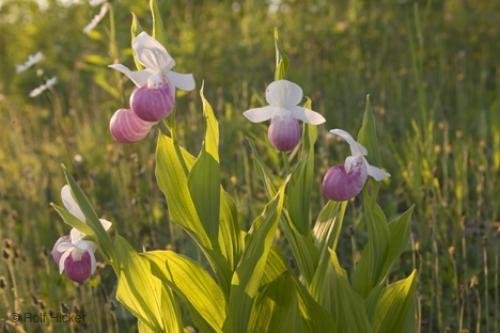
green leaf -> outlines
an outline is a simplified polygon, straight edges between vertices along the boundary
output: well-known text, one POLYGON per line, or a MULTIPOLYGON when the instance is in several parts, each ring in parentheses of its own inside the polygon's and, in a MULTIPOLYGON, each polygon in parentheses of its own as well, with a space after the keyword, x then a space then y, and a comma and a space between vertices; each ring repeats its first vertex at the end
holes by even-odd
POLYGON ((262 278, 262 285, 268 284, 276 279, 288 269, 284 260, 279 252, 276 248, 272 247, 268 257, 262 278))
POLYGON ((161 14, 158 7, 158 1, 156 0, 150 0, 150 10, 152 15, 153 25, 153 37, 162 44, 166 45, 167 40, 165 31, 161 14))
POLYGON ((415 299, 414 295, 416 287, 416 269, 407 278, 394 283, 388 286, 383 292, 377 305, 373 322, 373 332, 389 333, 410 332, 415 332, 415 299))
POLYGON ((200 95, 202 100, 203 106, 203 114, 205 119, 206 125, 206 130, 205 134, 204 147, 207 152, 214 158, 217 163, 219 163, 219 151, 218 153, 219 145, 219 127, 218 123, 211 106, 204 96, 204 83, 200 90, 200 95))
POLYGON ((280 48, 279 43, 279 33, 276 27, 274 31, 275 47, 276 66, 275 69, 275 80, 281 80, 285 78, 288 65, 288 59, 286 55, 284 54, 280 48))
POLYGON ((264 287, 263 291, 257 297, 250 321, 249 332, 268 332, 285 333, 304 332, 305 330, 303 319, 299 308, 298 295, 293 278, 288 272, 283 274, 272 282, 264 287))
POLYGON ((188 185, 188 174, 194 163, 194 157, 173 141, 170 137, 160 134, 157 142, 156 159, 156 176, 159 187, 167 199, 169 211, 173 221, 185 228, 194 239, 203 247, 208 249, 212 248, 211 242, 200 220, 195 206, 191 197, 188 185))
POLYGON ((65 223, 72 227, 73 227, 91 238, 95 239, 96 237, 94 231, 85 223, 81 221, 75 217, 64 208, 57 205, 53 203, 51 203, 51 205, 56 211, 58 213, 65 223))
POLYGON ((219 164, 207 151, 203 149, 200 154, 189 174, 188 180, 189 192, 201 220, 204 228, 210 239, 211 243, 218 246, 219 224, 220 194, 220 182, 221 180, 219 164))
POLYGON ((246 332, 254 299, 261 282, 268 257, 271 250, 272 243, 282 211, 284 199, 284 193, 287 181, 285 181, 274 198, 267 204, 262 214, 254 220, 250 231, 247 237, 246 247, 236 268, 231 283, 231 289, 229 301, 229 313, 224 330, 228 332, 246 332))
POLYGON ((335 288, 334 281, 332 278, 331 263, 330 265, 331 258, 330 249, 335 249, 340 233, 347 204, 347 202, 337 202, 333 203, 330 201, 323 209, 320 214, 314 230, 317 248, 319 249, 319 260, 316 262, 315 271, 310 283, 309 288, 312 296, 319 304, 328 309, 332 307, 332 288, 335 288))
MULTIPOLYGON (((131 38, 131 46, 132 44, 134 39, 139 33, 143 31, 142 27, 140 25, 136 15, 133 13, 131 13, 132 17, 132 21, 130 30, 131 38)), ((135 52, 133 52, 133 59, 137 70, 141 70, 144 68, 138 59, 135 54, 135 52)))
MULTIPOLYGON (((317 131, 316 126, 304 124, 303 147, 296 170, 293 173, 287 189, 287 194, 286 207, 292 221, 299 232, 304 235, 310 232, 310 201, 314 179, 314 163, 315 159, 314 146, 317 136, 317 131)), ((310 108, 310 101, 304 106, 310 108)))
POLYGON ((347 201, 342 202, 328 201, 319 214, 314 227, 313 233, 316 244, 320 249, 329 248, 335 250, 341 233, 343 223, 343 219, 347 205, 347 201))
POLYGON ((118 285, 116 294, 116 298, 131 312, 137 317, 142 326, 147 326, 148 329, 157 332, 183 332, 180 311, 171 290, 161 283, 161 280, 152 274, 150 263, 147 259, 137 253, 121 236, 115 238, 114 245, 117 259, 115 267, 118 277, 118 285))
POLYGON ((371 200, 367 200, 365 207, 365 221, 368 229, 369 239, 353 276, 353 283, 357 291, 366 298, 371 293, 372 289, 384 282, 390 272, 391 267, 397 260, 409 242, 410 225, 413 207, 410 208, 390 223, 388 223, 380 207, 371 200))
POLYGON ((335 251, 330 251, 331 266, 332 268, 331 272, 333 288, 331 290, 332 295, 331 304, 331 311, 336 327, 337 328, 331 331, 337 332, 347 332, 358 333, 372 332, 371 326, 369 322, 363 300, 354 290, 349 283, 347 274, 341 266, 335 251))
POLYGON ((364 249, 360 260, 353 274, 353 284, 357 292, 361 294, 363 297, 367 297, 373 287, 382 282, 380 279, 381 274, 388 250, 389 234, 389 229, 386 217, 381 209, 377 204, 374 197, 370 196, 364 196, 364 219, 368 232, 368 242, 364 249))
POLYGON ((305 331, 310 333, 321 332, 334 332, 335 323, 333 321, 331 314, 323 307, 318 304, 311 296, 306 288, 301 283, 297 282, 295 284, 298 293, 299 299, 299 306, 302 315, 305 319, 305 331))
POLYGON ((203 102, 203 107, 206 123, 205 140, 199 156, 189 174, 188 183, 190 194, 205 229, 213 245, 218 247, 219 225, 220 193, 220 184, 221 180, 219 163, 218 148, 219 135, 218 124, 211 107, 204 97, 202 86, 200 94, 203 102))
POLYGON ((155 274, 180 295, 189 304, 191 312, 196 312, 197 315, 205 321, 205 326, 208 325, 214 332, 222 332, 222 327, 225 320, 227 309, 226 301, 223 292, 212 278, 199 264, 188 258, 171 251, 152 251, 144 254, 145 257, 149 259, 156 269, 154 270, 155 274))
POLYGON ((291 248, 293 256, 297 263, 301 276, 305 279, 307 283, 310 283, 316 270, 317 263, 319 259, 320 252, 314 244, 314 240, 310 232, 305 235, 301 234, 294 226, 294 225, 290 220, 289 215, 285 213, 283 218, 281 219, 280 226, 291 248))

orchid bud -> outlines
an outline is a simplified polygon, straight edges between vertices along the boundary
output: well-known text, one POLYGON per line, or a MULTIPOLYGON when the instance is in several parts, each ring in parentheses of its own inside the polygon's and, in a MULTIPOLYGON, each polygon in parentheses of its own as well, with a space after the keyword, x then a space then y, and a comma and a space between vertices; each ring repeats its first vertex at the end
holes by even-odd
POLYGON ((281 117, 279 116, 272 119, 268 131, 268 138, 272 145, 277 149, 281 151, 290 151, 297 145, 300 140, 301 136, 301 131, 300 126, 298 120, 291 117, 281 117))
POLYGON ((66 236, 61 236, 56 242, 53 247, 51 253, 53 259, 55 263, 59 263, 61 257, 64 251, 62 251, 58 250, 58 246, 62 243, 70 243, 71 241, 69 236, 65 235, 66 236))
POLYGON ((115 112, 110 120, 109 128, 112 135, 115 140, 122 143, 131 143, 139 141, 145 138, 149 132, 154 123, 148 122, 141 119, 131 110, 122 108, 115 112))
POLYGON ((93 253, 87 250, 82 251, 78 249, 74 249, 71 253, 66 259, 64 263, 64 270, 69 278, 75 282, 82 283, 89 278, 92 274, 92 259, 93 253))
POLYGON ((325 175, 323 179, 322 186, 323 193, 328 199, 336 201, 342 201, 351 199, 360 193, 368 177, 366 165, 364 163, 360 163, 353 166, 347 171, 344 165, 337 165, 330 168, 325 175))
POLYGON ((173 110, 175 102, 175 97, 173 89, 169 84, 164 83, 156 87, 141 86, 135 89, 130 98, 130 107, 140 119, 151 122, 157 122, 170 115, 173 110))

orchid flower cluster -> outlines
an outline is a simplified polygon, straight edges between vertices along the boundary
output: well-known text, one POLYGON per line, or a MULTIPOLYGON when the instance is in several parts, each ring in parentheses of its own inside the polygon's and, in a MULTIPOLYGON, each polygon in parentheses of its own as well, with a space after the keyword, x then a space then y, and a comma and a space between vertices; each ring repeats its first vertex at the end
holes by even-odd
MULTIPOLYGON (((303 100, 303 92, 299 85, 287 80, 278 80, 271 83, 266 90, 266 100, 269 104, 268 106, 251 109, 242 114, 253 123, 258 123, 270 120, 270 125, 268 131, 268 139, 273 146, 280 151, 289 151, 294 149, 300 141, 301 133, 299 121, 313 125, 323 124, 326 120, 321 114, 297 105, 303 100)), ((347 157, 344 164, 331 167, 324 176, 322 187, 325 197, 331 200, 342 201, 351 199, 360 193, 369 175, 377 181, 381 181, 391 175, 382 169, 369 165, 365 157, 368 153, 365 147, 358 142, 347 132, 341 129, 333 129, 329 133, 342 137, 350 146, 352 155, 347 157)))
MULTIPOLYGON (((74 229, 57 240, 52 251, 54 261, 70 280, 83 284, 96 270, 95 250, 99 249, 104 259, 113 268, 118 280, 115 298, 137 318, 138 332, 168 332, 181 333, 190 330, 183 318, 187 312, 188 323, 201 332, 377 332, 406 332, 414 320, 412 315, 416 271, 401 280, 388 284, 388 274, 408 243, 412 208, 389 222, 376 202, 376 194, 369 192, 362 198, 369 239, 358 261, 348 274, 339 261, 336 250, 348 201, 360 193, 370 176, 378 182, 390 176, 387 172, 368 163, 368 150, 343 129, 329 131, 349 143, 351 152, 342 163, 328 169, 321 184, 322 192, 328 200, 311 224, 310 197, 315 181, 315 144, 318 137, 316 126, 327 122, 321 114, 310 109, 310 103, 301 104, 304 96, 302 87, 284 78, 285 66, 277 60, 275 81, 268 85, 264 95, 267 105, 245 111, 242 115, 253 123, 270 122, 267 135, 269 143, 278 151, 298 156, 295 167, 287 171, 286 177, 275 175, 256 164, 264 181, 268 201, 261 213, 257 214, 248 230, 244 228, 234 198, 222 187, 219 145, 219 125, 212 108, 200 89, 205 125, 204 141, 197 156, 181 145, 170 122, 163 122, 156 146, 155 173, 158 185, 168 203, 169 222, 181 227, 206 259, 203 263, 171 250, 136 251, 110 222, 97 216, 90 202, 71 175, 65 170, 67 184, 60 190, 64 208, 53 205, 63 220, 74 229), (286 250, 274 241, 277 234, 286 239, 286 250), (296 269, 290 268, 287 258, 295 265, 296 269)), ((130 97, 129 106, 116 111, 110 121, 111 134, 117 142, 130 143, 144 139, 154 126, 172 114, 175 102, 175 89, 193 90, 195 86, 193 75, 172 72, 175 62, 163 46, 144 31, 137 35, 133 32, 132 46, 138 69, 134 71, 120 64, 109 66, 126 75, 136 86, 130 97)), ((371 110, 367 107, 359 137, 364 144, 377 142, 371 110)), ((151 0, 154 27, 153 36, 164 35, 156 0, 151 0)))
POLYGON ((122 108, 116 111, 110 121, 110 131, 115 140, 122 143, 130 143, 139 141, 145 138, 153 126, 171 114, 175 104, 175 89, 177 88, 189 91, 195 89, 195 83, 192 74, 180 74, 172 70, 175 65, 175 61, 161 44, 145 32, 141 32, 138 36, 133 39, 132 46, 135 56, 145 69, 137 71, 133 71, 121 64, 115 64, 108 66, 126 75, 137 87, 130 96, 129 108, 122 108))

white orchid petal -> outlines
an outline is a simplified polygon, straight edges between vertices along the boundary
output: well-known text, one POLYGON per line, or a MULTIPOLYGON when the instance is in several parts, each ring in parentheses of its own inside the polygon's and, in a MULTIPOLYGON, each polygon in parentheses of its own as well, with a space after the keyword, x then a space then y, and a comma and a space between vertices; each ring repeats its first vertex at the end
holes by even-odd
POLYGON ((266 106, 264 107, 256 108, 245 111, 243 114, 248 120, 254 123, 258 123, 266 121, 270 119, 277 113, 281 110, 280 109, 279 107, 266 106))
POLYGON ((86 251, 91 252, 93 253, 96 249, 96 245, 94 242, 86 240, 81 240, 77 242, 73 245, 81 251, 86 251))
POLYGON ((76 228, 72 228, 70 232, 70 235, 71 243, 75 244, 76 243, 83 239, 86 235, 77 229, 76 228))
POLYGON ((300 86, 290 81, 286 80, 277 80, 268 85, 266 92, 266 100, 271 106, 292 107, 298 105, 301 101, 303 97, 303 92, 300 86))
POLYGON ((60 241, 56 246, 55 250, 62 253, 69 249, 70 249, 74 246, 73 245, 71 241, 60 241))
POLYGON ((368 175, 375 179, 376 181, 380 181, 386 178, 390 177, 390 174, 384 170, 374 166, 370 165, 367 162, 367 165, 368 175))
POLYGON ((101 224, 106 232, 107 231, 108 231, 112 225, 112 222, 109 221, 105 219, 101 218, 100 220, 101 224))
POLYGON ((191 91, 191 90, 195 89, 195 82, 194 78, 192 74, 183 74, 172 71, 168 71, 167 76, 168 80, 177 88, 187 91, 191 91))
POLYGON ((139 87, 143 86, 147 84, 149 78, 153 75, 150 71, 146 70, 137 71, 133 71, 121 64, 115 64, 107 66, 118 71, 122 73, 127 76, 130 80, 134 82, 135 85, 139 87))
POLYGON ((294 107, 290 109, 292 113, 293 118, 294 118, 308 124, 319 125, 327 121, 326 120, 321 114, 320 114, 316 112, 309 109, 297 106, 294 107))
POLYGON ((63 273, 65 267, 64 264, 66 260, 73 250, 73 247, 72 247, 68 249, 61 255, 58 265, 59 263, 59 273, 62 274, 62 271, 63 273))
POLYGON ((353 138, 347 131, 340 129, 333 129, 329 132, 335 135, 339 136, 342 138, 349 144, 352 156, 353 155, 362 155, 366 156, 368 154, 367 149, 353 138))
POLYGON ((84 223, 86 219, 85 216, 78 205, 73 196, 71 192, 71 187, 70 189, 69 185, 64 185, 62 189, 61 190, 61 196, 63 203, 63 204, 68 211, 74 216, 78 219, 84 223))
POLYGON ((175 62, 164 47, 155 39, 149 35, 145 32, 142 32, 132 40, 132 47, 136 55, 138 60, 147 68, 158 72, 165 71, 169 70, 175 66, 175 62))

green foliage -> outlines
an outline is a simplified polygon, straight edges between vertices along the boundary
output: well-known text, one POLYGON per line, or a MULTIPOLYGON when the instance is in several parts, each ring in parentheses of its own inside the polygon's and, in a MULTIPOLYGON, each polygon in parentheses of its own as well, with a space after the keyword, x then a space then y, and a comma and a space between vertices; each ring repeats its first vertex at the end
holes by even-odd
POLYGON ((199 264, 188 258, 171 251, 154 251, 145 253, 145 257, 149 259, 156 268, 155 272, 160 279, 182 297, 183 301, 189 305, 191 315, 195 318, 200 317, 204 321, 198 321, 197 326, 204 332, 214 331, 215 332, 221 332, 227 311, 227 303, 223 292, 212 278, 199 264))
POLYGON ((157 277, 152 274, 150 262, 142 256, 140 256, 122 237, 116 237, 113 245, 116 256, 115 270, 118 277, 118 285, 116 293, 116 297, 128 310, 132 312, 145 327, 154 332, 183 332, 182 321, 179 307, 173 296, 172 290, 157 277))

